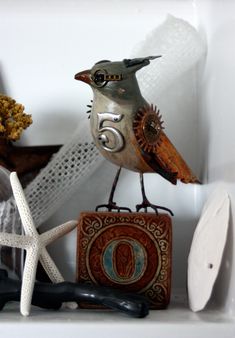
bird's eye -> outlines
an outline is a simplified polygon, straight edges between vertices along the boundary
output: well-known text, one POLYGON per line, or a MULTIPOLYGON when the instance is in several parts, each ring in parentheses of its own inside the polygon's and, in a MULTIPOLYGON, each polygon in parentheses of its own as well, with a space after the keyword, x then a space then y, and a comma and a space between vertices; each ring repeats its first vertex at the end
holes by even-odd
POLYGON ((92 79, 97 86, 100 87, 104 87, 106 84, 107 83, 106 76, 107 73, 103 70, 97 70, 92 77, 92 79))

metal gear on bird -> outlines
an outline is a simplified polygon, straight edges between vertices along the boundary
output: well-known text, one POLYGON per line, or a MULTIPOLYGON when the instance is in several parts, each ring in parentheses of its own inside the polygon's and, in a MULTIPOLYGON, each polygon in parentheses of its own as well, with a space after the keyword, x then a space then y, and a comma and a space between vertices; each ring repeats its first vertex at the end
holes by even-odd
POLYGON ((143 202, 136 206, 137 211, 143 208, 146 212, 148 207, 153 208, 157 213, 159 208, 173 214, 170 209, 150 203, 146 197, 143 179, 143 174, 156 172, 171 183, 176 184, 178 179, 185 183, 199 183, 199 181, 164 132, 163 122, 159 111, 155 105, 147 103, 142 95, 136 77, 136 71, 150 64, 150 60, 156 59, 161 56, 150 56, 145 58, 124 59, 123 61, 113 62, 106 60, 101 61, 95 64, 91 69, 80 72, 75 75, 75 79, 82 81, 90 85, 94 94, 90 112, 90 123, 92 136, 97 147, 103 156, 110 161, 119 166, 110 195, 108 204, 97 207, 107 207, 109 211, 114 209, 119 210, 130 210, 129 208, 123 207, 118 207, 113 200, 113 196, 120 173, 121 168, 125 168, 140 173, 140 179, 143 202))

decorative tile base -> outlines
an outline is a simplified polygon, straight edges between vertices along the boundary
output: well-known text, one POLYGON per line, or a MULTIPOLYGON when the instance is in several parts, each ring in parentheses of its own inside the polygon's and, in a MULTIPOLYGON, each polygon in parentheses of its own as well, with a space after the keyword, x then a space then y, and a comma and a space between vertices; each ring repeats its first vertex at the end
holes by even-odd
POLYGON ((168 305, 170 298, 171 274, 172 234, 171 218, 167 214, 137 213, 97 212, 82 212, 79 219, 78 230, 77 257, 77 281, 81 283, 90 283, 118 288, 128 292, 136 292, 143 295, 149 299, 152 309, 163 309, 168 305))

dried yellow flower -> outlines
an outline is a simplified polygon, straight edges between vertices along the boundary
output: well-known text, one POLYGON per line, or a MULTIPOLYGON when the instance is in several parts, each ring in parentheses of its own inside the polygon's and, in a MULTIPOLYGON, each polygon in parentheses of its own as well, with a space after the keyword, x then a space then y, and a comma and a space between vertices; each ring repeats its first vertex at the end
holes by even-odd
POLYGON ((16 101, 10 97, 6 96, 7 95, 0 94, 0 136, 8 140, 15 141, 19 139, 24 129, 25 129, 32 124, 32 120, 31 115, 26 114, 24 111, 24 107, 22 104, 16 103, 16 101))

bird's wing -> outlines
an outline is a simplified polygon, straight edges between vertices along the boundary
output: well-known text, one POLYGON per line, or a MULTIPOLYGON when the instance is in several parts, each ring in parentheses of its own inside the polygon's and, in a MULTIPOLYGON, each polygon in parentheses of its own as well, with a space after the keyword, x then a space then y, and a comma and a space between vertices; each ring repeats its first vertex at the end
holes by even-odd
POLYGON ((135 117, 133 124, 134 133, 137 141, 141 149, 142 156, 151 168, 173 184, 176 184, 178 179, 185 183, 199 183, 199 181, 188 166, 180 154, 168 138, 164 132, 163 129, 160 112, 152 105, 148 105, 139 109, 135 117))
POLYGON ((198 178, 194 175, 192 171, 184 160, 183 158, 177 150, 163 131, 161 133, 160 139, 161 139, 156 149, 154 156, 157 161, 165 167, 167 171, 171 172, 176 174, 176 178, 180 180, 184 183, 199 183, 199 182, 198 178))

